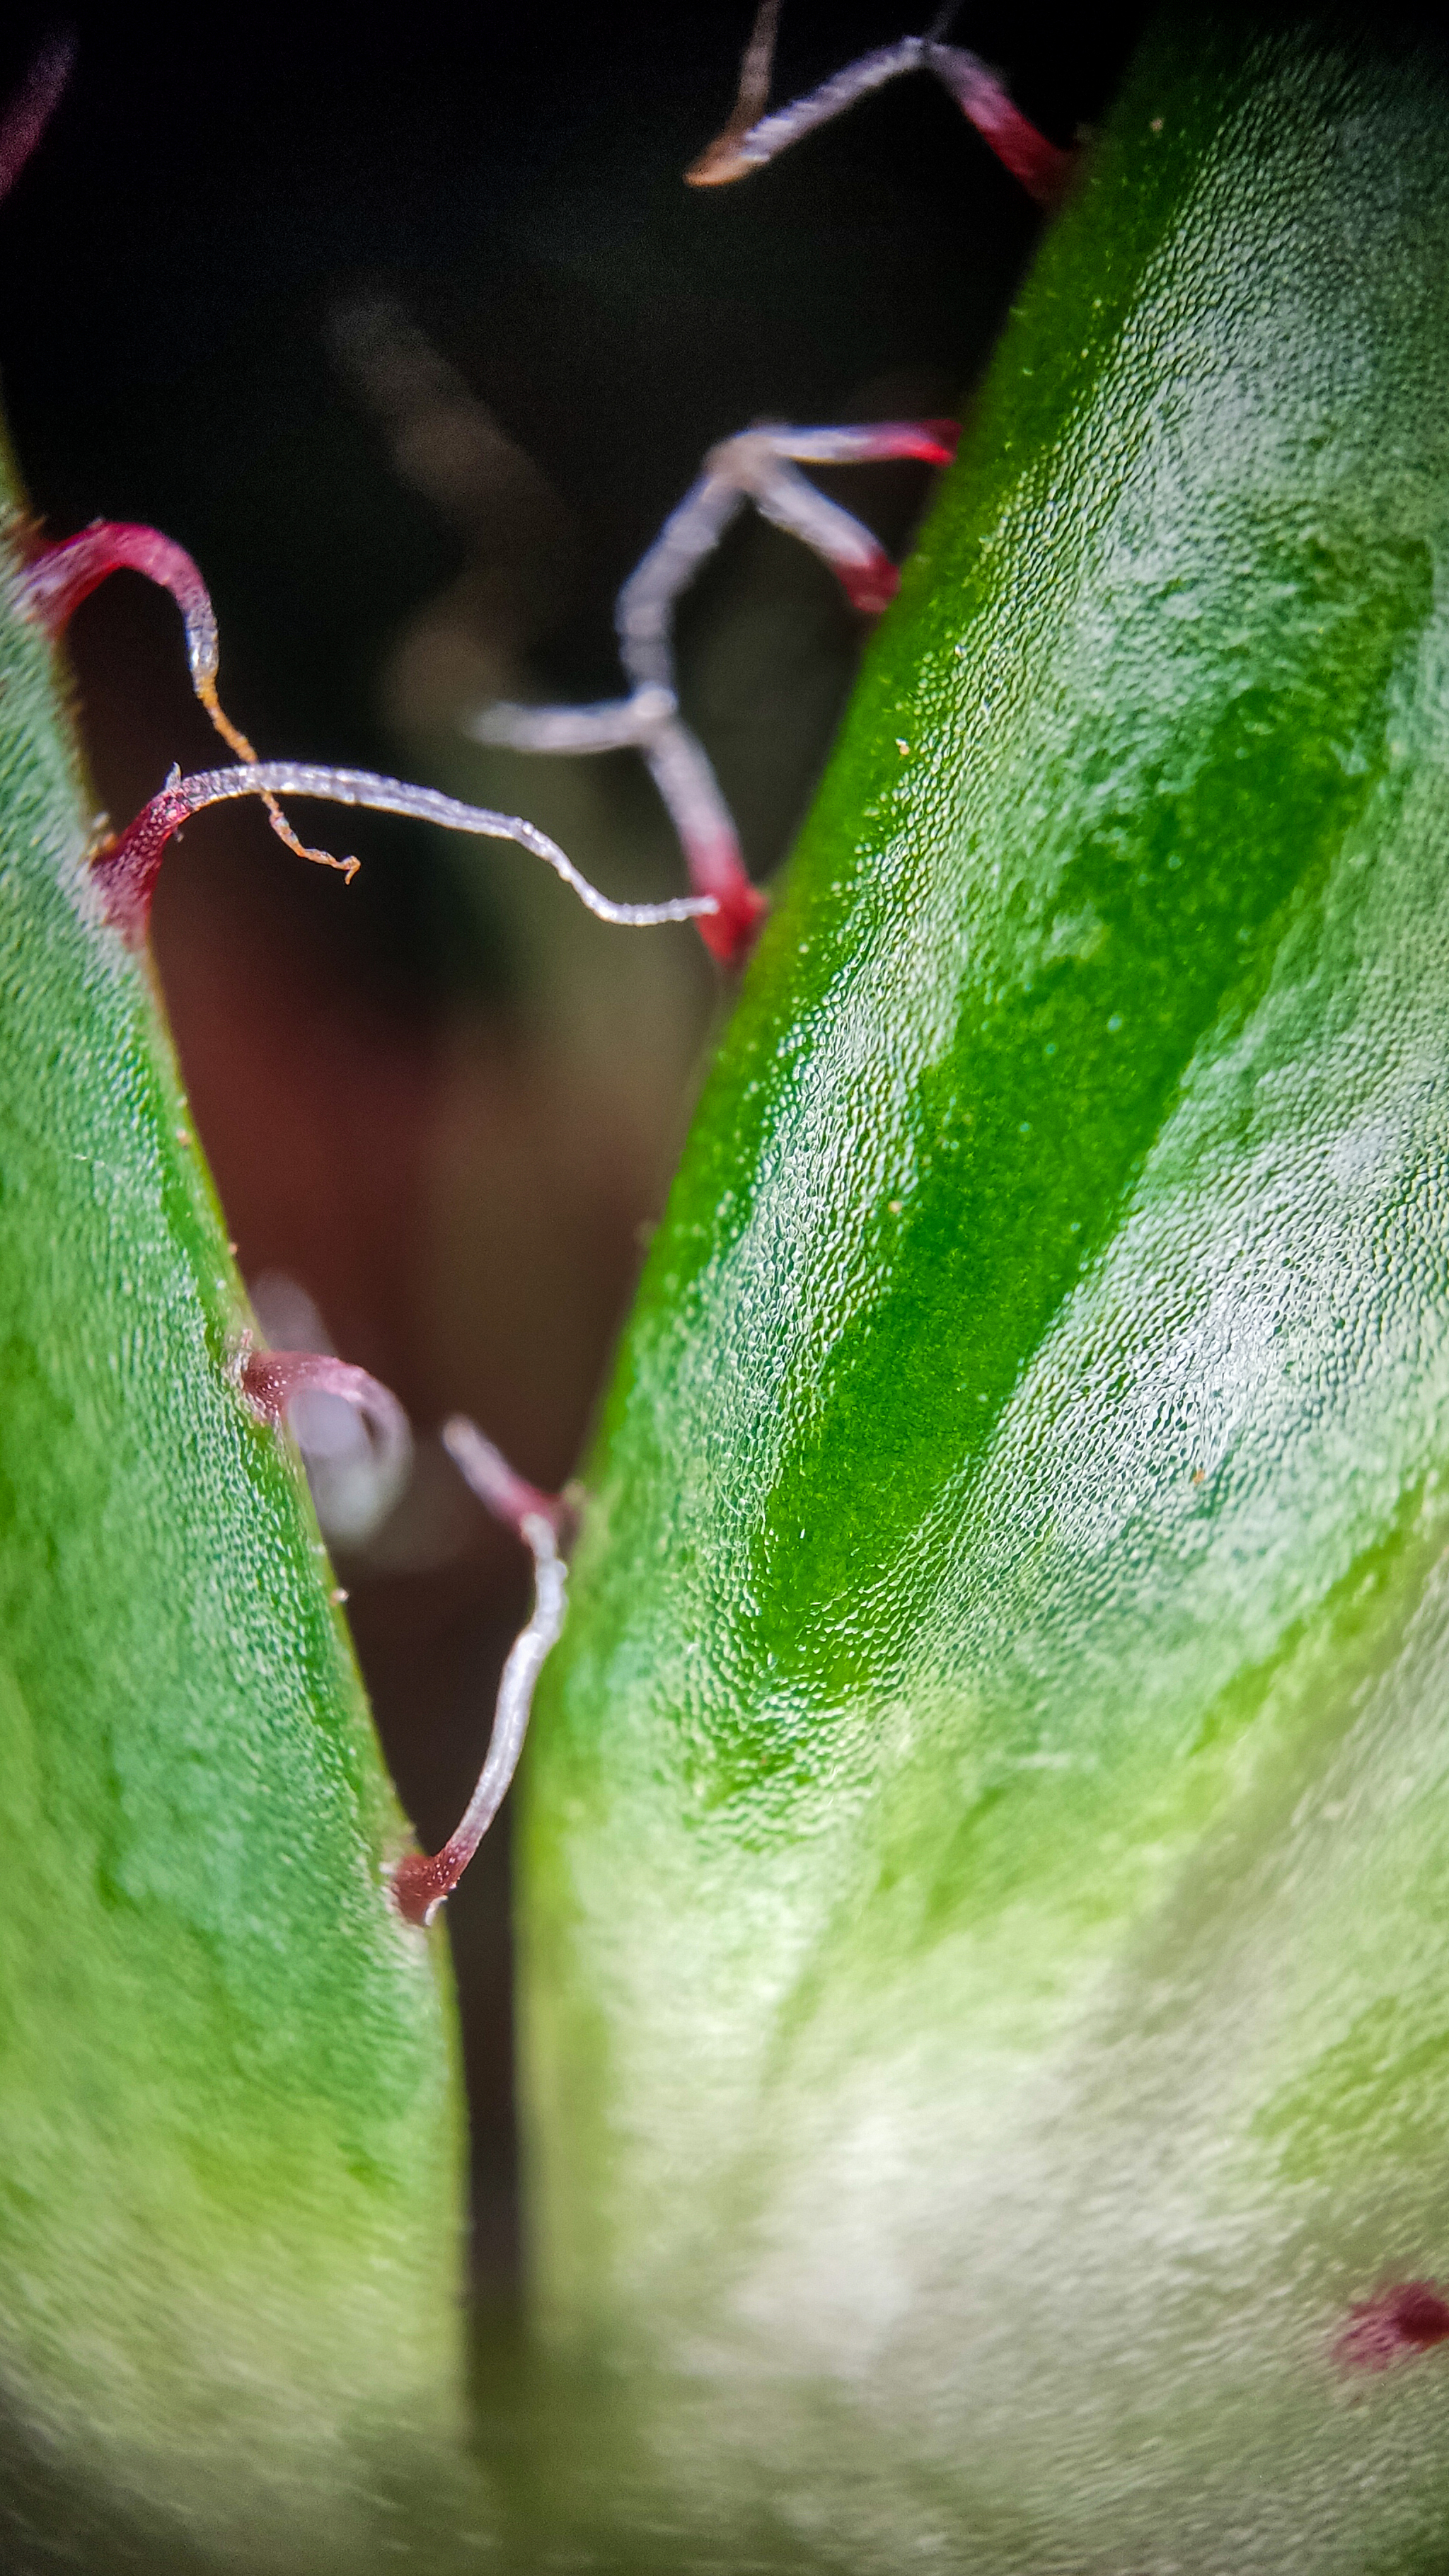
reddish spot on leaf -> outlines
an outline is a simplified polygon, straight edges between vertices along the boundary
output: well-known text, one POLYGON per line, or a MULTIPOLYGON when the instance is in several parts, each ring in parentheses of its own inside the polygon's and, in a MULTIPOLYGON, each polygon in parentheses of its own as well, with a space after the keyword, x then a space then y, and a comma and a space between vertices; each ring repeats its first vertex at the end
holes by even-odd
POLYGON ((1335 2343, 1334 2358, 1345 2368, 1380 2371, 1401 2358, 1420 2353, 1449 2338, 1449 2302, 1431 2281, 1398 2283, 1352 2308, 1349 2323, 1335 2343))

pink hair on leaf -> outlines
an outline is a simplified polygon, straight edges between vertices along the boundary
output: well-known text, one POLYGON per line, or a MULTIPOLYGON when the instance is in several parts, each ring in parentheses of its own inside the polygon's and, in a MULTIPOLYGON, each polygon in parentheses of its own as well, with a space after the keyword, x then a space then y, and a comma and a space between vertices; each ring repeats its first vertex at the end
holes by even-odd
POLYGON ((450 1416, 441 1432, 442 1443, 470 1488, 494 1518, 522 1539, 529 1517, 541 1517, 549 1522, 561 1546, 573 1536, 574 1515, 566 1498, 542 1490, 517 1472, 499 1449, 468 1416, 450 1416))
POLYGON ((769 907, 767 896, 747 877, 734 832, 710 841, 693 835, 685 845, 691 884, 715 897, 715 912, 699 920, 699 933, 710 953, 728 970, 741 969, 748 960, 769 907))
POLYGON ((854 427, 818 429, 784 429, 770 434, 777 452, 799 463, 846 464, 906 459, 943 467, 954 461, 961 426, 954 419, 935 417, 919 421, 886 421, 854 427))
POLYGON ((27 606, 57 635, 73 613, 108 576, 121 569, 132 569, 168 591, 182 614, 192 683, 198 693, 215 685, 219 655, 215 614, 199 568, 184 548, 155 529, 139 524, 97 520, 76 536, 46 547, 25 571, 21 579, 27 606))
POLYGON ((341 1398, 361 1416, 374 1443, 380 1478, 400 1487, 411 1452, 411 1436, 406 1414, 393 1393, 369 1373, 330 1354, 256 1349, 245 1343, 235 1365, 236 1382, 243 1399, 258 1419, 280 1429, 295 1398, 316 1392, 341 1398))
POLYGON ((980 58, 962 48, 937 43, 930 46, 926 63, 1000 162, 1039 206, 1054 208, 1063 195, 1073 164, 1071 154, 1050 143, 1014 104, 998 80, 980 58))
MULTIPOLYGON (((131 569, 167 591, 182 613, 192 688, 224 742, 245 762, 256 763, 259 757, 247 737, 229 720, 218 698, 219 639, 213 606, 198 566, 182 546, 147 525, 97 520, 77 536, 45 548, 22 574, 22 592, 29 610, 56 636, 76 609, 109 575, 131 569)), ((273 795, 264 796, 272 829, 297 856, 339 870, 349 881, 359 863, 304 844, 294 832, 273 795)))
POLYGON ((1071 167, 1071 156, 1050 143, 1013 104, 996 74, 975 54, 942 41, 942 31, 956 11, 947 6, 927 34, 906 37, 867 53, 800 98, 769 115, 763 113, 770 89, 780 0, 763 0, 742 64, 738 101, 725 127, 685 174, 694 186, 726 185, 765 165, 805 135, 834 120, 868 94, 901 76, 924 69, 938 79, 999 161, 1038 203, 1051 207, 1059 200, 1071 167))
POLYGON ((855 607, 872 615, 887 606, 900 584, 896 568, 868 528, 818 490, 797 469, 798 464, 849 465, 905 458, 940 466, 951 462, 958 433, 954 421, 933 420, 811 430, 762 425, 720 442, 708 453, 703 471, 617 594, 615 621, 622 663, 632 685, 629 697, 578 708, 494 704, 469 719, 466 730, 478 741, 557 755, 631 747, 642 754, 681 843, 693 887, 713 904, 698 923, 705 945, 727 969, 744 966, 768 908, 767 897, 751 883, 730 812, 704 746, 681 717, 674 664, 673 625, 676 602, 748 501, 775 525, 805 543, 834 571, 855 607))
POLYGON ((95 855, 91 868, 109 921, 132 946, 144 942, 157 877, 169 842, 182 823, 211 805, 254 795, 285 794, 414 818, 447 830, 518 843, 546 862, 598 918, 625 927, 649 927, 712 915, 718 908, 713 895, 681 897, 657 904, 616 903, 595 889, 551 838, 523 818, 468 805, 438 792, 373 773, 300 762, 257 763, 180 777, 176 772, 126 829, 95 855))
POLYGON ((899 571, 867 526, 822 494, 797 470, 799 464, 852 465, 908 458, 941 466, 953 461, 955 423, 880 422, 859 428, 822 429, 760 428, 721 443, 706 460, 706 475, 734 484, 751 498, 763 517, 810 547, 835 573, 855 608, 876 615, 891 603, 899 588, 899 571))
POLYGON ((566 1572, 559 1545, 570 1533, 571 1512, 563 1498, 548 1495, 517 1474, 493 1443, 465 1416, 454 1416, 443 1426, 443 1442, 478 1499, 528 1546, 534 1559, 535 1595, 531 1616, 512 1647, 503 1670, 484 1766, 463 1818, 444 1846, 435 1855, 409 1854, 398 1865, 392 1877, 392 1898, 405 1922, 426 1926, 458 1883, 502 1803, 523 1749, 537 1676, 562 1627, 566 1606, 566 1572))

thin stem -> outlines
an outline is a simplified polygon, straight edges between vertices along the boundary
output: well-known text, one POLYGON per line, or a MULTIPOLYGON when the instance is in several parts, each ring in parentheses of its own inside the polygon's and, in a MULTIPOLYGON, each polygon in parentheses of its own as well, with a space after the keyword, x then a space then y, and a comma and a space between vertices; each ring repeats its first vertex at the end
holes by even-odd
POLYGON ((780 10, 780 0, 762 0, 741 64, 740 83, 732 122, 743 130, 756 121, 767 104, 771 84, 780 10))
MULTIPOLYGON (((184 548, 147 525, 96 520, 76 537, 46 548, 21 576, 26 606, 57 634, 77 608, 109 576, 119 570, 133 570, 168 591, 182 614, 192 686, 217 732, 241 760, 255 764, 259 757, 247 737, 227 717, 218 697, 219 638, 213 606, 198 566, 184 548)), ((272 794, 264 797, 273 830, 296 855, 351 876, 356 860, 339 860, 324 850, 303 844, 272 794)))
POLYGON ((562 1497, 548 1494, 518 1473, 500 1450, 469 1417, 459 1414, 448 1418, 441 1431, 442 1443, 472 1491, 495 1518, 522 1538, 530 1516, 546 1518, 561 1544, 567 1537, 571 1522, 569 1507, 562 1497))
POLYGON ((657 729, 644 754, 650 773, 678 833, 693 886, 716 899, 716 912, 697 926, 706 945, 726 969, 745 964, 768 907, 767 898, 750 880, 730 813, 703 745, 682 721, 675 719, 657 729))
POLYGON ((438 792, 363 771, 296 762, 266 762, 173 778, 92 864, 110 920, 134 943, 144 936, 156 879, 169 840, 183 822, 212 804, 249 796, 282 793, 415 818, 445 829, 486 838, 515 841, 546 862, 598 918, 621 926, 642 927, 709 916, 719 908, 713 895, 695 895, 652 904, 616 903, 596 889, 547 835, 522 818, 467 804, 438 792))
POLYGON ((677 703, 671 689, 647 683, 627 698, 578 708, 538 707, 499 702, 468 717, 463 730, 475 741, 556 755, 582 754, 611 749, 642 747, 677 714, 677 703))
POLYGON ((154 528, 138 524, 96 520, 74 537, 46 547, 22 573, 21 584, 26 606, 56 633, 88 596, 116 570, 132 569, 166 590, 182 614, 190 675, 197 694, 216 684, 219 656, 216 618, 200 569, 186 550, 154 528))
POLYGON ((953 419, 933 418, 920 421, 893 420, 848 427, 782 428, 766 433, 773 455, 800 463, 842 465, 895 460, 916 460, 939 468, 952 463, 960 433, 958 423, 953 419))
POLYGON ((614 620, 624 667, 637 686, 652 684, 675 692, 672 634, 674 604, 745 505, 747 486, 738 473, 730 471, 729 452, 739 444, 730 440, 711 452, 706 470, 667 518, 662 530, 618 592, 614 620))
MULTIPOLYGON (((746 100, 768 95, 757 76, 745 79, 761 45, 764 11, 757 23, 744 59, 739 100, 727 125, 685 174, 694 186, 727 185, 768 163, 802 137, 838 117, 865 96, 895 78, 917 70, 930 70, 939 80, 1000 161, 1038 202, 1050 207, 1060 198, 1072 157, 1051 144, 1014 105, 996 74, 976 54, 941 41, 957 11, 953 1, 939 12, 925 36, 909 36, 865 54, 804 96, 752 124, 745 119, 746 100)), ((776 25, 771 19, 765 63, 767 80, 776 25)))
POLYGON ((437 1854, 409 1854, 399 1864, 392 1878, 393 1901, 406 1922, 426 1926, 456 1886, 497 1812, 515 1773, 525 1740, 537 1676, 562 1627, 566 1609, 566 1571, 558 1544, 566 1506, 520 1478, 496 1448, 467 1417, 455 1416, 444 1426, 444 1443, 478 1498, 526 1542, 534 1558, 535 1591, 532 1615, 511 1649, 502 1673, 484 1765, 461 1822, 437 1854))
POLYGON ((351 1406, 364 1422, 373 1444, 376 1484, 380 1494, 393 1501, 405 1484, 412 1456, 412 1436, 406 1413, 393 1392, 366 1371, 331 1354, 255 1349, 247 1338, 235 1362, 235 1382, 250 1410, 261 1420, 280 1430, 295 1399, 315 1392, 338 1397, 351 1406))
POLYGON ((1014 104, 989 67, 969 50, 932 41, 927 47, 927 65, 1003 165, 1037 203, 1049 209, 1059 203, 1072 167, 1072 155, 1051 144, 1014 104))
POLYGON ((866 526, 821 494, 796 470, 795 462, 852 464, 904 457, 943 466, 954 453, 955 423, 884 422, 855 428, 758 427, 721 442, 617 596, 615 620, 622 662, 634 685, 629 698, 580 708, 529 708, 499 703, 470 717, 465 729, 476 740, 532 751, 569 755, 630 746, 642 752, 681 842, 695 889, 715 899, 715 912, 699 924, 704 942, 726 967, 746 961, 767 902, 749 878, 732 819, 703 746, 679 715, 673 651, 674 604, 748 500, 763 516, 809 545, 835 571, 855 607, 871 614, 885 608, 899 584, 895 565, 866 526))
POLYGON ((864 55, 806 95, 741 131, 733 119, 685 174, 690 185, 703 186, 728 184, 764 165, 803 136, 848 110, 862 97, 905 73, 924 67, 925 39, 913 35, 864 55))
POLYGON ((793 465, 777 457, 755 496, 760 515, 786 533, 795 535, 832 567, 855 608, 870 615, 883 611, 899 589, 899 574, 892 560, 870 531, 843 508, 821 495, 793 465))

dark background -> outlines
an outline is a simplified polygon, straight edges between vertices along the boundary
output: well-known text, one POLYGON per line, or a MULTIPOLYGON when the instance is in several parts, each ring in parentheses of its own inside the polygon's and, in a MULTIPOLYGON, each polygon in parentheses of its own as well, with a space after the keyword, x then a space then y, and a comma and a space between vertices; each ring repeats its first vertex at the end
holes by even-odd
MULTIPOLYGON (((533 816, 612 892, 660 893, 681 882, 678 855, 634 761, 538 762, 470 747, 457 718, 494 694, 613 694, 611 596, 716 439, 762 415, 814 422, 956 409, 969 394, 1036 239, 1039 217, 934 83, 903 80, 736 189, 690 192, 680 176, 730 109, 750 9, 622 5, 585 16, 483 6, 466 26, 419 6, 378 18, 257 8, 225 22, 77 11, 77 67, 48 137, 0 215, 0 372, 32 509, 56 537, 99 515, 157 523, 198 557, 219 613, 224 704, 262 750, 396 771, 533 816)), ((430 1849, 453 1825, 480 1759, 497 1668, 527 1596, 522 1555, 464 1495, 428 1436, 449 1410, 470 1410, 531 1476, 558 1484, 574 1466, 723 993, 690 931, 629 934, 592 923, 525 856, 364 817, 346 828, 365 865, 353 888, 286 855, 251 807, 198 822, 163 874, 154 941, 194 1109, 248 1277, 293 1280, 315 1300, 337 1347, 395 1387, 420 1433, 414 1488, 369 1550, 341 1559, 359 1650, 401 1794, 430 1849)), ((731 537, 680 619, 685 692, 762 876, 783 854, 818 774, 863 635, 826 573, 790 541, 753 522, 731 537)), ((166 773, 227 758, 189 697, 175 609, 124 575, 77 614, 70 641, 99 802, 124 820, 166 773)), ((450 1907, 472 2090, 479 2283, 505 2288, 516 2259, 505 1833, 500 1827, 450 1907)), ((1102 113, 1139 13, 1083 12, 1069 36, 1039 12, 963 9, 953 34, 1005 68, 1019 103, 1060 143, 1102 113)), ((916 23, 883 7, 786 0, 777 102, 916 23)), ((890 466, 835 477, 831 487, 899 549, 928 494, 921 468, 890 466)), ((20 8, 0 39, 0 85, 8 93, 55 15, 20 8)), ((312 838, 336 823, 315 806, 298 817, 312 838)))

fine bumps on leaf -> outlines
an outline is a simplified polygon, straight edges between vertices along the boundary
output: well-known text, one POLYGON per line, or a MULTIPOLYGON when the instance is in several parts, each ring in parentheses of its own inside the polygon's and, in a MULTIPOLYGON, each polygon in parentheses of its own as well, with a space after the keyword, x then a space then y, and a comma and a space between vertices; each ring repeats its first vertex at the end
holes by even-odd
POLYGON ((570 1626, 542 1700, 526 1842, 526 2055, 538 2275, 552 2335, 632 2387, 636 2448, 619 2511, 664 2517, 683 2562, 723 2527, 851 2567, 1318 2570, 1426 2564, 1449 2522, 1440 2290, 1449 2261, 1444 1520, 1449 1324, 1443 1197, 1449 860, 1440 556, 1449 528, 1449 173, 1439 75, 1413 52, 1231 25, 1150 46, 1040 260, 861 689, 705 1099, 646 1277, 595 1459, 570 1626))
MULTIPOLYGON (((1449 2530, 1449 2186, 1445 1508, 1449 648, 1437 576, 1449 520, 1449 205, 1443 80, 1410 51, 1232 23, 1151 46, 1046 248, 864 682, 700 1110, 587 1474, 570 1620, 542 1700, 523 1858, 523 2046, 537 2336, 476 2459, 464 2410, 453 2036, 436 1957, 387 1896, 404 1839, 278 1422, 304 1353, 241 1358, 239 1297, 144 975, 124 947, 174 827, 216 797, 343 791, 469 829, 531 828, 366 774, 257 763, 172 784, 93 866, 43 641, 17 593, 0 625, 5 1187, 0 1709, 0 2349, 8 2533, 21 2563, 306 2570, 394 2564, 963 2571, 1428 2576, 1449 2530)), ((470 1432, 460 1445, 535 1548, 527 1679, 563 1618, 562 1516, 470 1432)), ((975 123, 1023 135, 1000 86, 967 56, 975 123)), ((419 1917, 452 1880, 453 1848, 410 1869, 419 1917)))

